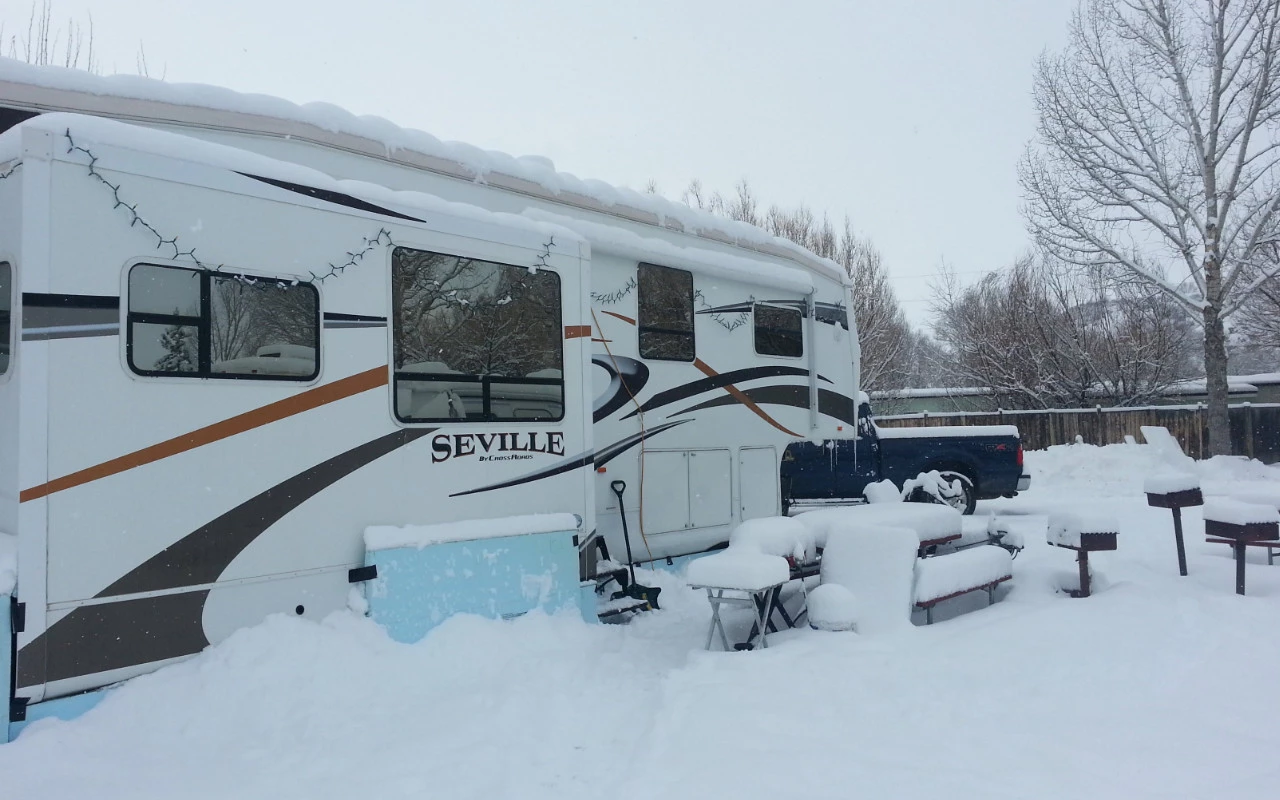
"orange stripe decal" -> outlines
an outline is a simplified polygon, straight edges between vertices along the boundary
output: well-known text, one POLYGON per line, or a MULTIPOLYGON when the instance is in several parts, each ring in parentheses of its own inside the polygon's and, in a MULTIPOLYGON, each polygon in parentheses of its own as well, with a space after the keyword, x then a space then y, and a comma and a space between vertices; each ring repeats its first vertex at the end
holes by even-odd
MULTIPOLYGON (((800 434, 794 432, 788 429, 775 420, 763 410, 740 390, 731 384, 727 384, 723 387, 727 393, 762 419, 777 429, 795 438, 801 438, 800 434)), ((699 359, 695 358, 692 364, 710 378, 719 374, 699 359)))
POLYGON ((389 371, 384 365, 310 389, 301 393, 93 466, 22 491, 19 502, 37 499, 188 451, 387 384, 389 371))
POLYGON ((591 336, 591 325, 578 325, 576 326, 565 326, 564 331, 564 337, 566 340, 576 338, 585 338, 591 336))

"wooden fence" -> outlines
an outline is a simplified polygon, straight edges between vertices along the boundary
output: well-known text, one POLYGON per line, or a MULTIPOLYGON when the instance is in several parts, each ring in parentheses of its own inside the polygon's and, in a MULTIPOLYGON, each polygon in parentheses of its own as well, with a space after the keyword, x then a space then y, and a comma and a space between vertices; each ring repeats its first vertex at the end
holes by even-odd
MULTIPOLYGON (((1168 429, 1180 443, 1187 454, 1198 459, 1207 453, 1208 433, 1203 405, 1153 407, 962 412, 945 414, 920 413, 877 417, 877 423, 885 427, 960 426, 1010 424, 1018 427, 1024 447, 1029 450, 1079 441, 1099 445, 1124 442, 1129 435, 1142 443, 1141 426, 1159 426, 1168 429)), ((1280 462, 1280 404, 1243 404, 1229 406, 1232 454, 1253 457, 1267 463, 1280 462)))

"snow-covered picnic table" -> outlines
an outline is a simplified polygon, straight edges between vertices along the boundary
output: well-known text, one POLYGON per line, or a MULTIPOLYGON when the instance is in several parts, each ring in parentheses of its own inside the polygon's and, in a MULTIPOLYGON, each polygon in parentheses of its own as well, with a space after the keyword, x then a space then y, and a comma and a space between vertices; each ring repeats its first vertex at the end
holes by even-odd
POLYGON ((878 503, 807 511, 793 517, 812 532, 817 548, 824 548, 832 531, 838 529, 849 530, 851 526, 864 528, 887 527, 904 528, 915 532, 921 550, 961 539, 963 517, 959 511, 946 505, 926 503, 878 503))

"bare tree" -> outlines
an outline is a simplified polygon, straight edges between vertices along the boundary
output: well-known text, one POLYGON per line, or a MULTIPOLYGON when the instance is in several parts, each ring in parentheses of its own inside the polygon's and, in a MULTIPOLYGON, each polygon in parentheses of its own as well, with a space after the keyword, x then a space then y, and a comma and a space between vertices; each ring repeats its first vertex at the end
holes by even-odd
POLYGON ((1226 321, 1260 284, 1280 269, 1272 255, 1280 240, 1280 176, 1275 168, 1280 157, 1280 0, 1084 0, 1072 20, 1069 44, 1062 54, 1041 58, 1033 90, 1038 114, 1038 140, 1021 163, 1020 178, 1028 197, 1027 218, 1038 243, 1054 257, 1070 265, 1105 269, 1112 279, 1158 291, 1202 326, 1209 405, 1210 453, 1228 452, 1226 321))
POLYGON ((18 34, 6 34, 4 25, 0 22, 0 51, 13 58, 37 65, 53 65, 81 69, 96 73, 99 69, 94 50, 94 28, 92 15, 88 15, 87 22, 83 24, 71 19, 64 26, 54 26, 52 0, 43 0, 38 6, 33 1, 27 23, 25 35, 20 38, 18 34))
POLYGON ((861 352, 860 376, 861 388, 870 391, 904 387, 915 368, 912 333, 896 297, 880 253, 869 240, 856 236, 849 218, 839 231, 825 214, 821 219, 804 203, 790 210, 773 204, 761 214, 762 204, 745 179, 738 183, 733 197, 727 198, 717 192, 708 195, 702 183, 695 178, 681 195, 681 202, 723 216, 757 225, 774 235, 788 239, 823 257, 839 263, 853 279, 853 307, 850 312, 856 324, 861 352))
POLYGON ((962 385, 989 388, 1002 408, 1049 408, 1136 404, 1150 401, 1187 371, 1192 324, 1170 299, 1133 286, 1114 288, 1100 272, 1080 273, 1027 256, 1004 271, 993 272, 975 285, 961 289, 952 274, 937 288, 935 333, 949 351, 951 375, 962 385))
POLYGON ((853 282, 852 295, 853 303, 852 318, 856 321, 861 352, 860 388, 867 392, 906 387, 912 367, 912 333, 891 284, 880 253, 870 241, 856 237, 849 222, 846 218, 841 237, 837 261, 847 270, 853 282))

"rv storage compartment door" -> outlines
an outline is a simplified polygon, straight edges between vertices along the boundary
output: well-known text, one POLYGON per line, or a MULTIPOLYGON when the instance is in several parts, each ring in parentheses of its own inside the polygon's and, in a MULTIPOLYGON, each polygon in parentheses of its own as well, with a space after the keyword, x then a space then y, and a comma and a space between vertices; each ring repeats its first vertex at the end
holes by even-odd
POLYGON ((723 450, 645 451, 644 458, 643 500, 645 533, 651 535, 688 529, 726 525, 732 521, 731 474, 731 452, 723 450))
POLYGON ((732 521, 731 474, 731 455, 729 450, 697 450, 689 452, 690 527, 697 528, 727 525, 732 521))
POLYGON ((780 515, 778 482, 779 466, 775 447, 755 447, 739 449, 739 489, 741 513, 741 521, 757 518, 776 516, 780 515))
POLYGON ((689 528, 689 487, 687 451, 646 451, 643 455, 643 482, 641 487, 643 508, 644 531, 647 535, 683 530, 689 528))

